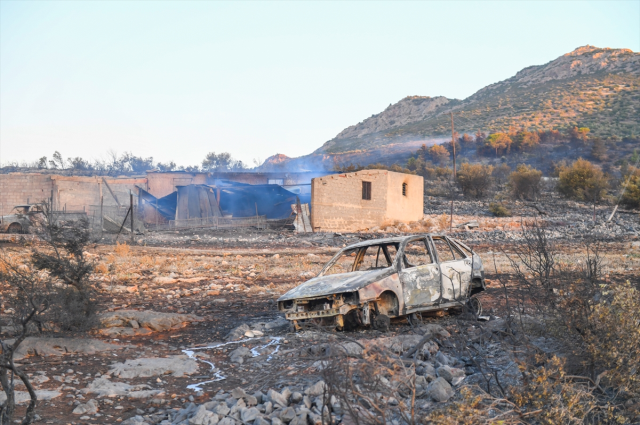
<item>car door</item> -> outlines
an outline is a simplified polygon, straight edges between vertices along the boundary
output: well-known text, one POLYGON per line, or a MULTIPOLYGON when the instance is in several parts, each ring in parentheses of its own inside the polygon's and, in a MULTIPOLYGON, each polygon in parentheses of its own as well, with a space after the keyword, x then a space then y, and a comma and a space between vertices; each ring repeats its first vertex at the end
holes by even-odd
POLYGON ((442 299, 451 301, 460 300, 468 294, 468 288, 471 272, 471 260, 456 247, 451 245, 447 239, 443 236, 433 236, 432 240, 438 259, 442 282, 442 299))
POLYGON ((399 275, 403 290, 404 303, 407 311, 418 307, 430 305, 440 299, 441 293, 441 286, 440 271, 435 259, 430 250, 425 237, 411 240, 404 245, 399 262, 400 271, 399 275))

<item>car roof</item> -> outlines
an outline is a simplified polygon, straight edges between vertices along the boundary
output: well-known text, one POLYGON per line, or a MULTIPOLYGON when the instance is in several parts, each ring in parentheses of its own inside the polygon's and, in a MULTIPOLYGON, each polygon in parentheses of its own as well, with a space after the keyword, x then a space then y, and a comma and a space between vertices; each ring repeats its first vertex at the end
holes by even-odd
POLYGON ((349 245, 342 249, 348 250, 347 249, 373 245, 388 243, 400 243, 408 239, 418 236, 444 236, 440 234, 428 233, 423 234, 415 234, 404 236, 395 237, 378 239, 373 239, 349 245))

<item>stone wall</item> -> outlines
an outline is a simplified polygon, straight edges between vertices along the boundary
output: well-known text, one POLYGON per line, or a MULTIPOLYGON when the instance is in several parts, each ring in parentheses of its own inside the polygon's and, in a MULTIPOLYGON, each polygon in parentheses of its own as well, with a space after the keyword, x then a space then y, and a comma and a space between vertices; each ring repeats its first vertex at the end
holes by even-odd
POLYGON ((11 173, 7 174, 0 174, 0 214, 5 215, 10 213, 14 206, 22 204, 41 202, 50 198, 53 187, 53 182, 50 175, 43 174, 19 173, 11 173))
POLYGON ((372 227, 390 224, 395 221, 402 221, 406 222, 420 220, 423 215, 423 177, 392 172, 384 170, 365 170, 357 172, 333 175, 312 179, 312 224, 315 231, 354 231, 372 227), (362 200, 362 192, 363 182, 371 182, 371 200, 362 200), (402 195, 402 183, 406 183, 406 195, 402 195))

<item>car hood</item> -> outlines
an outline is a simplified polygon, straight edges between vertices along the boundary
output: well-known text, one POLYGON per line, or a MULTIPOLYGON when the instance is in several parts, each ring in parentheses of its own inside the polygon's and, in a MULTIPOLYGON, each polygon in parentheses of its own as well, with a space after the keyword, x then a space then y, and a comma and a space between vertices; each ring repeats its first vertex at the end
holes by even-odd
POLYGON ((308 298, 347 292, 352 292, 364 287, 372 283, 382 279, 395 273, 392 267, 380 270, 362 271, 323 276, 314 278, 291 290, 280 297, 277 301, 281 301, 304 298, 308 298))

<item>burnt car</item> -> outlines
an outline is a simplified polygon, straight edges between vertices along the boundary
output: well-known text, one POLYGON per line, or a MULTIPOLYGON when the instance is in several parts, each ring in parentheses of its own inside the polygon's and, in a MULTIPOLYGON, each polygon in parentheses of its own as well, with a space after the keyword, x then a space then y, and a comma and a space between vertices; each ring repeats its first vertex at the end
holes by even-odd
POLYGON ((41 219, 43 212, 42 206, 37 204, 30 204, 26 205, 18 205, 14 207, 9 215, 0 216, 0 232, 13 233, 25 233, 33 223, 36 220, 41 219))
POLYGON ((328 262, 317 276, 286 293, 278 299, 278 307, 297 330, 304 323, 311 323, 323 326, 335 326, 339 329, 367 325, 382 329, 387 328, 391 318, 408 316, 409 320, 415 319, 415 314, 467 306, 477 315, 481 314, 482 308, 479 300, 473 296, 485 289, 484 269, 480 257, 462 242, 443 235, 428 234, 372 240, 351 245, 342 249, 328 262))

